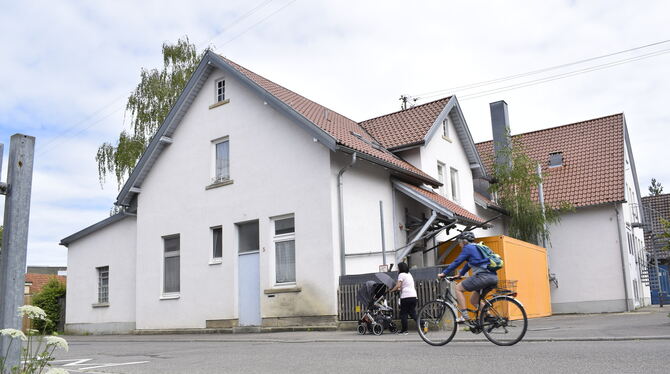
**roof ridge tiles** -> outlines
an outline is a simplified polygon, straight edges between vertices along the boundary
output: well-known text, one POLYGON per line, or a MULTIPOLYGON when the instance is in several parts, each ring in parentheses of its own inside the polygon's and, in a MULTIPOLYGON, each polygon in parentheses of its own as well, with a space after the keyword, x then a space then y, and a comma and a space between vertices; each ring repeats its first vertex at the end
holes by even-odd
MULTIPOLYGON (((511 136, 514 137, 532 134, 564 128, 570 126, 574 126, 587 123, 588 122, 596 121, 611 117, 623 116, 625 114, 622 112, 618 113, 602 116, 581 121, 546 128, 522 133, 514 134, 511 136)), ((476 143, 476 145, 488 143, 494 140, 489 140, 476 143)))
POLYGON ((442 98, 425 103, 414 106, 406 109, 402 109, 397 111, 385 114, 358 122, 360 124, 378 119, 396 114, 401 113, 405 113, 409 111, 412 111, 424 106, 428 105, 433 104, 440 101, 445 100, 447 101, 453 97, 453 95, 449 95, 451 96, 442 97, 442 98))

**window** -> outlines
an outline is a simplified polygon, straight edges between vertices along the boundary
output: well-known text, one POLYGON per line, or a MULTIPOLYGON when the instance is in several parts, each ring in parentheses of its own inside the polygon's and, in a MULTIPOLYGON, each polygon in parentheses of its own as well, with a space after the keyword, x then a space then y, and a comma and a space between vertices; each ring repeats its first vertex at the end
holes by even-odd
POLYGON ((449 138, 449 120, 447 116, 442 122, 442 125, 443 135, 445 138, 449 138))
POLYGON ((211 227, 212 235, 212 259, 222 259, 222 227, 211 227))
POLYGON ((437 165, 438 179, 439 182, 443 184, 439 188, 439 194, 443 196, 446 196, 446 192, 445 173, 445 165, 442 163, 438 161, 437 165))
POLYGON ((220 79, 215 81, 215 88, 216 102, 223 102, 225 99, 225 81, 224 79, 220 79))
POLYGON ((164 245, 164 271, 163 278, 164 276, 163 293, 176 293, 180 292, 180 237, 179 234, 163 237, 164 245))
POLYGON ((98 303, 108 303, 109 301, 109 269, 108 265, 103 267, 97 267, 98 279, 98 303))
POLYGON ((451 184, 451 192, 453 201, 458 202, 460 202, 459 179, 458 176, 458 170, 454 169, 455 168, 450 168, 451 184))
POLYGON ((229 157, 229 142, 228 137, 224 137, 213 142, 214 144, 214 168, 213 183, 222 182, 230 180, 229 157))
POLYGON ((295 226, 294 217, 287 217, 274 220, 274 232, 273 239, 275 251, 275 280, 277 284, 288 283, 295 283, 296 279, 295 260, 295 226))
POLYGON ((549 167, 553 167, 562 166, 563 164, 563 156, 562 152, 556 152, 554 153, 550 153, 549 156, 549 167))
POLYGON ((239 250, 238 248, 239 253, 244 253, 258 251, 259 249, 259 224, 257 220, 249 222, 237 224, 238 228, 239 250))

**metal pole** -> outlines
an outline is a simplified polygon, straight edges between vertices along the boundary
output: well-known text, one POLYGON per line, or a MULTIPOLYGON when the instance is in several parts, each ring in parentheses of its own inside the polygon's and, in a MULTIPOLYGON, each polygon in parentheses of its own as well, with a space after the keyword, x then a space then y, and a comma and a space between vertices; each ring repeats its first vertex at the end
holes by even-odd
POLYGON ((381 232, 382 255, 383 261, 383 265, 387 265, 386 258, 386 252, 385 239, 384 226, 383 207, 383 203, 380 199, 379 203, 380 211, 381 232))
MULTIPOLYGON (((0 264, 0 327, 21 329, 22 320, 17 313, 18 307, 23 304, 29 220, 30 200, 31 194, 35 137, 20 134, 16 134, 11 137, 10 143, 7 182, 8 187, 5 200, 4 225, 3 243, 0 264)), ((7 352, 5 367, 11 368, 19 365, 21 341, 14 342, 8 351, 9 337, 4 336, 0 342, 0 352, 7 352)))
POLYGON ((654 263, 656 279, 655 280, 657 291, 659 298, 659 307, 664 307, 663 293, 661 287, 660 268, 658 262, 657 251, 655 247, 654 238, 653 232, 650 237, 653 259, 654 257, 654 263))

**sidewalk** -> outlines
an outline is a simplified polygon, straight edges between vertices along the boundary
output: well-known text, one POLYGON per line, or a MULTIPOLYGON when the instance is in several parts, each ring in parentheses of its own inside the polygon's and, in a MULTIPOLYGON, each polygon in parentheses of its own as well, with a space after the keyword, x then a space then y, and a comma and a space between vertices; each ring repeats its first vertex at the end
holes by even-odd
MULTIPOLYGON (((609 341, 632 340, 670 340, 670 307, 651 306, 625 313, 589 314, 560 315, 542 318, 530 319, 528 330, 524 338, 525 342, 568 341, 609 341)), ((358 335, 353 329, 349 331, 298 331, 265 333, 207 334, 198 333, 190 334, 171 334, 167 331, 161 334, 151 335, 68 336, 68 341, 129 341, 136 342, 183 341, 240 342, 275 342, 298 343, 321 342, 348 342, 365 343, 422 341, 416 332, 405 336, 385 333, 380 336, 368 335, 358 335)), ((480 334, 476 335, 459 329, 454 339, 455 342, 466 342, 485 341, 485 337, 480 334)))

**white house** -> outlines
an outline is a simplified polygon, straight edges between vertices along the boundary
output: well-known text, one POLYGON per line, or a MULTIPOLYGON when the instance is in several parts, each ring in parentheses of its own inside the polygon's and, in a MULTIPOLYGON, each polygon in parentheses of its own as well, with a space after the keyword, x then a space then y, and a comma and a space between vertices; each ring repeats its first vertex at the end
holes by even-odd
MULTIPOLYGON (((576 210, 562 215, 560 223, 549 227, 551 238, 547 245, 550 271, 556 279, 551 288, 552 307, 553 313, 583 313, 624 311, 650 304, 650 290, 640 281, 645 262, 643 231, 640 227, 640 191, 624 114, 614 114, 609 116, 512 136, 523 146, 527 155, 541 163, 544 179, 543 187, 546 204, 556 207, 562 202, 569 202, 576 210)), ((495 142, 503 145, 510 141, 503 134, 509 134, 505 102, 491 103, 495 142), (496 116, 496 109, 502 113, 496 116)), ((490 169, 494 145, 492 141, 477 144, 478 149, 490 169)))
MULTIPOLYGON (((428 251, 454 227, 484 228, 497 213, 479 182, 487 176, 455 96, 359 123, 288 90, 210 51, 205 56, 119 194, 116 202, 126 210, 61 240, 68 248, 68 288, 66 329, 75 332, 125 332, 137 330, 254 326, 333 325, 336 321, 338 276, 375 271, 384 263, 395 263, 409 255, 410 264, 429 265, 435 262, 434 251, 428 251), (393 136, 379 123, 407 115, 417 119, 393 136)), ((488 229, 488 236, 502 233, 488 229)))

